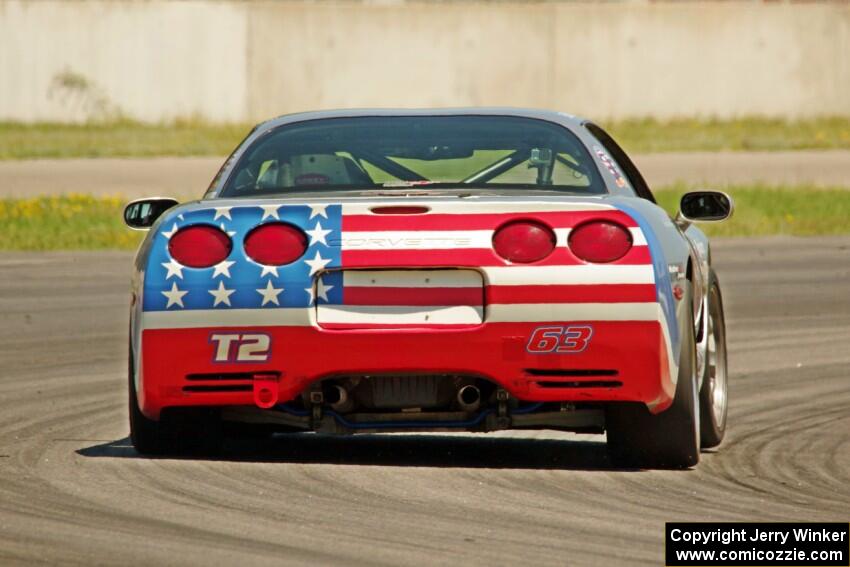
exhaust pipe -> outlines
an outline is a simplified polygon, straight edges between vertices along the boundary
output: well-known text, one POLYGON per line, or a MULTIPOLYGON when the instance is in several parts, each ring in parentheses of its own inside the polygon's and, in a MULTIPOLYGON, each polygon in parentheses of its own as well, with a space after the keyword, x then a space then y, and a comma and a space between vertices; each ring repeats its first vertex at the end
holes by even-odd
POLYGON ((481 400, 481 393, 478 387, 471 385, 465 385, 458 390, 456 399, 459 407, 463 410, 469 412, 475 411, 479 408, 481 400))
POLYGON ((324 391, 324 399, 334 411, 343 411, 349 409, 349 405, 350 399, 346 389, 339 385, 332 385, 324 391))

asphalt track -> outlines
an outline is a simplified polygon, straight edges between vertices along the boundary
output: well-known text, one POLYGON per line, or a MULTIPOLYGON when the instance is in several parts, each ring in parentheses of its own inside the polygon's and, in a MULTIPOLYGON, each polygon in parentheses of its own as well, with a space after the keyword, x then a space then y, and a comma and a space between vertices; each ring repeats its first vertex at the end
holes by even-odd
POLYGON ((268 443, 230 448, 217 460, 148 459, 138 456, 127 443, 125 371, 129 255, 125 253, 5 253, 0 256, 0 563, 123 564, 285 564, 403 565, 416 564, 561 565, 662 564, 663 523, 674 520, 847 521, 850 499, 850 238, 728 240, 716 242, 714 255, 726 296, 731 354, 731 431, 718 453, 705 453, 698 469, 686 472, 611 470, 600 437, 558 434, 404 435, 345 438, 281 436, 268 443))
MULTIPOLYGON (((0 161, 0 198, 79 193, 102 195, 120 195, 128 199, 150 196, 170 196, 185 200, 200 197, 224 161, 224 157, 77 159, 0 161)), ((823 151, 747 152, 707 152, 636 154, 634 159, 651 186, 657 188, 681 181, 686 183, 720 188, 729 184, 765 183, 770 184, 811 184, 825 186, 850 186, 850 150, 823 151)))

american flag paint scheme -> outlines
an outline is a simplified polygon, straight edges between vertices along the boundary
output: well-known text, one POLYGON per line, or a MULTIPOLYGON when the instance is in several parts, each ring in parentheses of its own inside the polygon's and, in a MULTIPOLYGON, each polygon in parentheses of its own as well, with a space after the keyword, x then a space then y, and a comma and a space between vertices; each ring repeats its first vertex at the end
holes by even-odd
MULTIPOLYGON (((324 195, 320 192, 237 199, 222 193, 240 158, 264 132, 293 123, 337 117, 371 116, 350 111, 281 118, 252 135, 228 161, 205 199, 171 208, 160 216, 138 254, 131 325, 131 419, 133 427, 165 427, 166 412, 212 407, 218 419, 341 432, 423 429, 489 430, 510 427, 550 427, 586 431, 616 428, 611 408, 636 404, 645 408, 647 420, 677 412, 678 383, 685 369, 693 375, 692 395, 700 393, 707 371, 711 277, 706 236, 692 226, 677 225, 646 197, 637 195, 628 165, 617 164, 618 181, 610 174, 615 157, 600 149, 597 138, 572 116, 530 112, 522 115, 552 121, 578 133, 608 193, 590 196, 483 192, 471 195, 418 191, 324 195), (552 251, 530 263, 505 259, 493 240, 502 228, 518 222, 544 227, 553 237, 552 251), (582 257, 570 235, 579 228, 602 220, 622 229, 629 250, 613 261, 591 262, 582 257), (229 246, 216 263, 193 268, 177 259, 172 238, 191 227, 212 227, 229 246), (279 265, 260 264, 247 241, 263 227, 278 225, 303 236, 303 250, 294 261, 279 265), (441 405, 427 396, 451 382, 458 396, 441 405), (694 360, 687 359, 687 348, 696 348, 694 360)), ((161 445, 147 443, 138 431, 139 445, 152 452, 161 445)))

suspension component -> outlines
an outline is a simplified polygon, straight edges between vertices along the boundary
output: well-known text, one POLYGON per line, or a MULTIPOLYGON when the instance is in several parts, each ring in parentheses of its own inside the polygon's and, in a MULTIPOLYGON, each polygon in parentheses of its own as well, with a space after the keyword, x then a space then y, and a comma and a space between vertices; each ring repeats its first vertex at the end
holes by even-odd
POLYGON ((510 428, 511 420, 508 411, 508 401, 510 397, 509 393, 503 389, 498 389, 496 393, 497 407, 497 427, 504 429, 510 428))
POLYGON ((323 416, 322 406, 324 402, 324 396, 320 386, 314 386, 314 388, 310 391, 309 396, 311 407, 311 426, 314 430, 318 428, 322 422, 323 416))

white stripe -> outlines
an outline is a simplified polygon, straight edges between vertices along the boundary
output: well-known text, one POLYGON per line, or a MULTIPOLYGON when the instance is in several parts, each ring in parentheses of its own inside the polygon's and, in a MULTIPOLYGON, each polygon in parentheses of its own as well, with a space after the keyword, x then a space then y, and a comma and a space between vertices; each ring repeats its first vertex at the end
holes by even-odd
MULTIPOLYGON (((659 304, 646 303, 523 304, 495 304, 487 307, 486 322, 536 322, 557 321, 562 322, 585 321, 661 321, 667 344, 671 344, 659 304)), ((229 309, 144 312, 142 316, 142 329, 214 328, 256 326, 310 326, 316 323, 314 308, 281 308, 277 309, 229 309)), ((414 322, 428 324, 465 323, 481 323, 483 314, 480 307, 466 306, 427 307, 417 306, 346 306, 321 304, 318 309, 319 320, 327 322, 396 323, 414 322)))
MULTIPOLYGON (((397 250, 420 249, 491 249, 494 230, 467 230, 421 231, 417 230, 401 231, 344 231, 341 240, 341 250, 397 250)), ((571 228, 554 228, 557 246, 567 246, 567 241, 571 228)), ((647 242, 641 230, 633 226, 630 230, 634 246, 645 246, 647 242)))
POLYGON ((475 270, 449 269, 444 270, 343 270, 344 285, 346 288, 351 287, 413 287, 426 288, 465 287, 482 288, 483 284, 481 273, 475 270))
POLYGON ((486 267, 482 269, 488 281, 488 285, 529 285, 552 284, 635 284, 654 283, 654 272, 651 264, 640 265, 584 265, 562 266, 533 266, 486 267))
POLYGON ((341 240, 342 250, 396 250, 419 249, 447 249, 470 248, 479 249, 483 248, 490 249, 492 245, 493 230, 470 230, 418 231, 376 231, 364 232, 344 231, 341 240))
POLYGON ((565 304, 495 304, 487 306, 487 323, 506 322, 532 322, 547 321, 568 322, 591 321, 658 321, 660 316, 660 307, 658 303, 646 302, 642 303, 587 303, 565 304))
POLYGON ((237 309, 149 311, 142 312, 142 329, 214 328, 237 326, 309 326, 313 324, 315 310, 311 307, 301 308, 237 309))
MULTIPOLYGON (((429 208, 429 214, 454 214, 458 215, 473 214, 553 212, 564 212, 612 210, 617 210, 612 206, 604 203, 590 201, 595 197, 588 197, 588 201, 571 203, 563 200, 554 200, 550 202, 507 201, 503 199, 486 201, 476 197, 469 197, 464 199, 448 200, 454 198, 446 194, 441 201, 431 200, 416 200, 408 198, 401 199, 389 197, 385 201, 347 202, 342 205, 342 211, 344 215, 372 215, 371 209, 376 207, 409 206, 417 206, 429 208)), ((417 192, 416 187, 402 190, 398 190, 400 195, 409 192, 413 193, 417 192)))
POLYGON ((483 308, 468 306, 444 306, 440 307, 404 306, 356 306, 334 305, 319 305, 317 312, 317 320, 319 324, 367 324, 372 325, 413 324, 433 325, 446 324, 480 324, 483 320, 483 308))

